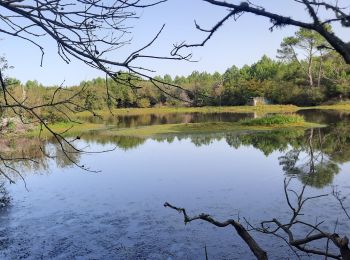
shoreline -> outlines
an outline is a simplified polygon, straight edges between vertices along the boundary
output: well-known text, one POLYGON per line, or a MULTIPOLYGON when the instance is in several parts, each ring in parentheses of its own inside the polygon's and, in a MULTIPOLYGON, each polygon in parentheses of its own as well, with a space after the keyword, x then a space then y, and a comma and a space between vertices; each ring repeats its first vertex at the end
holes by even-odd
MULTIPOLYGON (((345 104, 328 105, 309 107, 299 107, 292 105, 274 105, 252 106, 244 106, 200 107, 169 107, 147 108, 129 108, 113 109, 112 113, 108 110, 99 110, 94 112, 103 119, 106 119, 111 117, 126 116, 139 116, 155 114, 156 115, 160 115, 182 113, 201 113, 205 114, 214 113, 241 113, 246 114, 251 113, 255 113, 259 116, 264 116, 265 114, 294 113, 304 110, 331 110, 345 112, 350 112, 350 103, 343 103, 345 104)), ((65 136, 69 136, 80 135, 81 133, 99 130, 104 130, 108 131, 113 126, 103 123, 90 123, 85 120, 94 116, 90 113, 85 111, 86 112, 80 112, 72 115, 72 120, 79 121, 79 123, 69 122, 59 122, 49 125, 56 132, 61 133, 65 136), (67 129, 71 129, 66 133, 67 129)), ((39 136, 40 128, 35 126, 28 131, 19 134, 14 131, 3 134, 4 137, 10 137, 21 136, 34 137, 39 136)), ((52 135, 48 131, 44 129, 41 134, 41 138, 46 138, 52 135)), ((226 126, 232 130, 233 126, 226 126)), ((313 122, 305 122, 309 124, 313 122)))

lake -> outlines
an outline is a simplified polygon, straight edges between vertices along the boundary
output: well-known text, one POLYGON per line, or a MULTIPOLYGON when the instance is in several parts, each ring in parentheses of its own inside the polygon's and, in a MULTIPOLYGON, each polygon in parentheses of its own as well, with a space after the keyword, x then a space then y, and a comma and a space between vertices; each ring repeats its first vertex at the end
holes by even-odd
MULTIPOLYGON (((185 135, 181 133, 148 138, 108 137, 99 136, 96 132, 82 136, 77 145, 93 152, 112 150, 108 152, 77 154, 72 155, 79 164, 96 172, 89 172, 78 168, 60 152, 58 145, 49 140, 42 142, 36 139, 19 139, 10 144, 2 143, 2 150, 9 153, 20 150, 24 154, 29 154, 41 162, 16 165, 21 169, 25 182, 16 177, 16 184, 5 185, 12 199, 11 205, 0 212, 0 259, 205 259, 205 246, 210 259, 255 259, 232 227, 218 228, 205 222, 197 221, 184 225, 183 216, 172 209, 163 207, 165 201, 187 209, 189 214, 208 213, 220 220, 239 219, 245 225, 244 217, 252 225, 259 225, 260 221, 276 218, 287 220, 292 215, 285 198, 283 186, 285 178, 293 177, 289 187, 299 191, 305 183, 307 196, 329 193, 334 185, 345 194, 350 193, 350 114, 331 111, 307 110, 299 112, 308 121, 327 124, 325 128, 304 130, 281 130, 269 132, 219 133, 185 135), (54 155, 52 160, 37 151, 40 146, 48 153, 54 155)), ((230 122, 257 115, 225 113, 209 114, 190 113, 186 114, 153 115, 109 118, 108 123, 120 127, 129 127, 171 123, 212 122, 230 122)), ((305 206, 302 218, 314 224, 316 220, 325 220, 321 227, 332 232, 338 219, 337 231, 341 234, 349 233, 350 223, 334 198, 329 196, 309 201, 305 206)), ((271 259, 295 258, 294 254, 281 239, 252 231, 253 236, 268 253, 271 259)), ((301 228, 296 231, 301 237, 310 230, 301 228)), ((323 248, 326 243, 317 243, 317 247, 323 248)), ((350 204, 348 199, 344 205, 350 204)))

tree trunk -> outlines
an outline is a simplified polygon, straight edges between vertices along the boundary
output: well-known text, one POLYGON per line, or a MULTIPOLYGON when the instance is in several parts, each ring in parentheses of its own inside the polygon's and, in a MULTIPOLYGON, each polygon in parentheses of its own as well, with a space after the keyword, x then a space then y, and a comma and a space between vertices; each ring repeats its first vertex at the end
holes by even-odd
POLYGON ((312 53, 313 51, 313 47, 311 47, 309 51, 308 66, 308 68, 307 72, 309 80, 309 84, 311 88, 314 87, 313 75, 312 72, 313 72, 312 70, 313 60, 312 62, 313 57, 312 53))
POLYGON ((317 87, 320 88, 322 75, 323 66, 322 68, 323 62, 323 56, 321 52, 320 58, 320 62, 319 66, 318 75, 317 87))

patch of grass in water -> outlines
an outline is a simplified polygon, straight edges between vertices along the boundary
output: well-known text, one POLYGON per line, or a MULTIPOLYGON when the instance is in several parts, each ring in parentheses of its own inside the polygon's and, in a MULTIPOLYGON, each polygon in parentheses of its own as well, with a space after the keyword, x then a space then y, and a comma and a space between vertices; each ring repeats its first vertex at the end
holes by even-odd
POLYGON ((299 115, 295 114, 276 114, 278 115, 273 115, 260 118, 248 119, 244 119, 238 122, 240 123, 240 124, 248 126, 269 126, 280 125, 293 124, 304 123, 305 121, 303 117, 299 115))

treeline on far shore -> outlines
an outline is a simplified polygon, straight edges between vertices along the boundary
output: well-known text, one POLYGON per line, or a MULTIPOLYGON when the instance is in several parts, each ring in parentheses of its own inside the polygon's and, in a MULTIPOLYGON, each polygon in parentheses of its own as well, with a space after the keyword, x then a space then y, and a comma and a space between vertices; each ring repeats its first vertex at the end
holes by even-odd
MULTIPOLYGON (((81 107, 90 110, 113 108, 173 106, 226 106, 245 105, 253 97, 262 97, 270 103, 275 104, 291 104, 301 106, 310 106, 347 100, 350 98, 350 68, 338 54, 328 48, 319 48, 326 43, 320 36, 307 30, 301 29, 292 36, 284 39, 278 51, 278 58, 274 59, 264 56, 254 64, 241 67, 233 66, 229 68, 222 74, 218 72, 213 73, 193 71, 190 75, 172 77, 168 75, 154 78, 162 83, 158 83, 158 89, 151 82, 120 71, 120 76, 129 78, 131 83, 138 88, 121 85, 110 79, 98 78, 88 81, 83 81, 77 86, 66 87, 55 94, 57 87, 50 87, 44 86, 36 81, 30 81, 22 83, 15 79, 8 79, 8 89, 12 95, 25 104, 34 105, 50 102, 54 94, 56 100, 63 100, 73 96, 72 104, 78 105, 73 109, 81 107), (106 90, 108 85, 108 96, 106 90)), ((42 107, 42 110, 55 114, 54 109, 42 107)))

